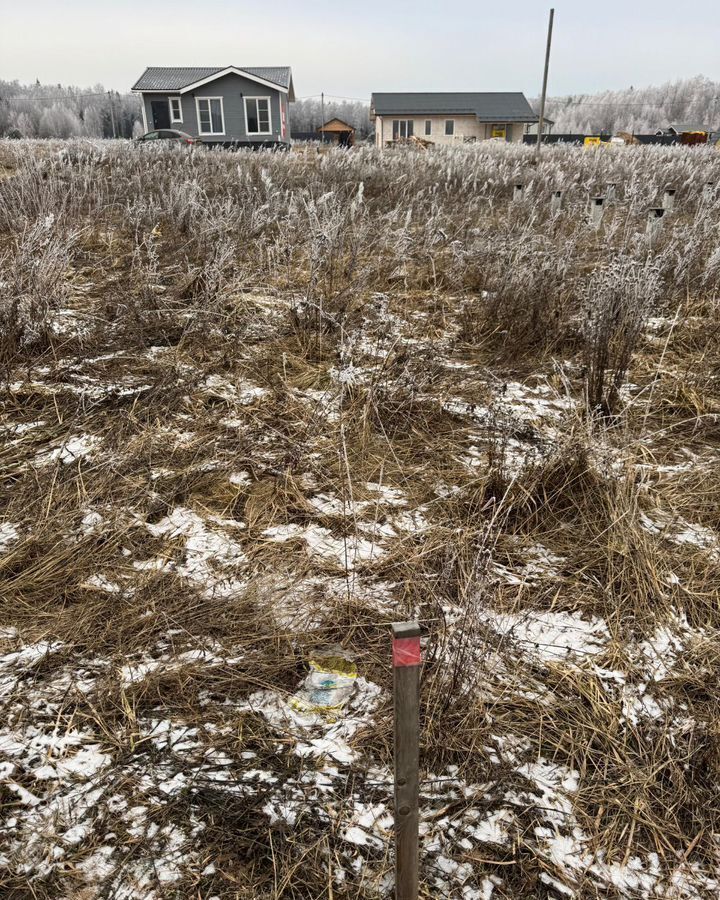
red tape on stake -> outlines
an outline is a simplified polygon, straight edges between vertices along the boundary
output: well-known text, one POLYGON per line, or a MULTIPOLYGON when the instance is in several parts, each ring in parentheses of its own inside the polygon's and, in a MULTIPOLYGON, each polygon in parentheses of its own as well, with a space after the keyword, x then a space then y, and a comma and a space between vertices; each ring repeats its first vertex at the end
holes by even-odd
POLYGON ((393 640, 393 667, 405 667, 421 665, 421 655, 420 636, 415 637, 401 638, 397 638, 393 640))

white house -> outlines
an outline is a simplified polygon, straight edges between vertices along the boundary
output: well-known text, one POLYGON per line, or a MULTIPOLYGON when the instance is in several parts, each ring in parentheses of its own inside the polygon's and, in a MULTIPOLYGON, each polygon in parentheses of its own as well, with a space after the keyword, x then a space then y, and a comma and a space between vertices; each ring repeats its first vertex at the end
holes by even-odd
POLYGON ((375 123, 376 147, 386 147, 397 141, 416 136, 436 144, 447 144, 469 142, 494 138, 507 141, 520 142, 528 127, 538 122, 538 117, 532 110, 525 96, 519 92, 486 92, 482 93, 372 93, 370 114, 375 123))

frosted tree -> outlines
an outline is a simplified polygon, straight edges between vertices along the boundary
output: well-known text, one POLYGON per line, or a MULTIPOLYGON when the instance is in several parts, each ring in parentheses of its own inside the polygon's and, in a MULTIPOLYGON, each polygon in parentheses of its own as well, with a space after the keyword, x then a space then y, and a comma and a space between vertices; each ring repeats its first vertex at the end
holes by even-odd
POLYGON ((632 87, 624 90, 549 98, 547 106, 547 114, 555 123, 553 130, 557 132, 588 133, 628 131, 638 133, 652 133, 673 124, 688 123, 694 126, 713 130, 720 127, 720 83, 700 75, 692 78, 640 89, 632 87))
POLYGON ((38 132, 40 137, 46 137, 65 138, 80 135, 83 129, 79 117, 70 109, 58 103, 54 103, 49 109, 43 110, 40 119, 38 132))

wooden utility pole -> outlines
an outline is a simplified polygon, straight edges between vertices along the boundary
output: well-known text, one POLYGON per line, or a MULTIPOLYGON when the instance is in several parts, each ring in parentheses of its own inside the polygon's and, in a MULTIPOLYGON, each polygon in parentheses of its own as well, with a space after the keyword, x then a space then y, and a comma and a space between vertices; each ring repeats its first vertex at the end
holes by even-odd
POLYGON ((113 138, 117 138, 116 122, 115 115, 113 98, 111 90, 106 92, 108 96, 112 128, 113 138))
POLYGON ((419 706, 421 651, 420 644, 420 628, 417 622, 393 623, 394 721, 395 811, 395 900, 418 900, 419 888, 419 706))
POLYGON ((543 81, 539 117, 537 142, 536 147, 535 160, 536 164, 539 162, 543 136, 545 108, 549 67, 554 16, 554 8, 550 9, 548 28, 546 51, 543 81))
POLYGON ((321 143, 324 143, 324 126, 325 122, 324 109, 324 92, 321 92, 321 126, 320 130, 321 136, 321 143))

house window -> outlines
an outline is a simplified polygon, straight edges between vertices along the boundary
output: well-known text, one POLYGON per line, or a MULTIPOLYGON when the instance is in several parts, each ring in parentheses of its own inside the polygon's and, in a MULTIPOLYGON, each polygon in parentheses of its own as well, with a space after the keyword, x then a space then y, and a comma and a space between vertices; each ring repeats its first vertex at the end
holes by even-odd
POLYGON ((425 120, 425 135, 429 137, 432 133, 432 120, 425 120))
POLYGON ((199 133, 207 135, 212 134, 225 134, 223 104, 222 98, 202 97, 196 99, 199 129, 199 133))
POLYGON ((171 123, 182 123, 183 121, 181 99, 180 97, 169 97, 171 123))
POLYGON ((412 137, 414 132, 414 124, 413 120, 393 120, 393 140, 404 139, 412 137))
POLYGON ((270 101, 269 97, 258 98, 244 97, 246 120, 246 130, 248 135, 253 134, 267 134, 271 133, 270 101))
POLYGON ((503 124, 492 124, 491 136, 494 138, 499 138, 506 139, 507 134, 506 130, 506 126, 503 124))
POLYGON ((445 135, 450 136, 454 135, 454 128, 455 124, 454 120, 445 120, 445 135))

